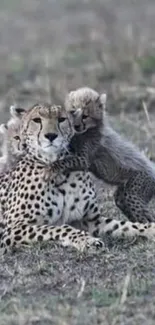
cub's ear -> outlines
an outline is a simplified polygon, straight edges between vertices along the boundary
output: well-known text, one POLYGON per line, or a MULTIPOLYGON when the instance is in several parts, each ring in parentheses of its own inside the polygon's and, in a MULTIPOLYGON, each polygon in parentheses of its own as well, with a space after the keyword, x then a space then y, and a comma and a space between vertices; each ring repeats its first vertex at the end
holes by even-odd
POLYGON ((104 93, 100 95, 100 101, 104 110, 106 108, 107 96, 107 95, 108 94, 104 93))
POLYGON ((12 117, 15 117, 21 119, 23 115, 26 111, 26 110, 20 107, 17 107, 13 105, 11 106, 10 107, 10 113, 12 117))
POLYGON ((1 124, 0 127, 0 134, 1 134, 5 135, 8 129, 7 126, 7 124, 1 124))

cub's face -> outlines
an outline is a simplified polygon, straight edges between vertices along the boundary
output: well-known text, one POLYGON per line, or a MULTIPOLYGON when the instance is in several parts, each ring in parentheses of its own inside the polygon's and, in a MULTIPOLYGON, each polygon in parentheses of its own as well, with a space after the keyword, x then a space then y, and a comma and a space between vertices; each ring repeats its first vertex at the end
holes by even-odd
POLYGON ((106 99, 106 94, 102 94, 101 96, 95 91, 93 89, 87 88, 79 88, 78 90, 72 91, 68 94, 66 98, 65 103, 66 110, 69 114, 71 122, 74 126, 75 132, 80 133, 86 132, 88 129, 97 127, 103 125, 104 109, 105 109, 106 99))
POLYGON ((6 155, 8 160, 12 158, 13 157, 17 157, 21 155, 22 153, 20 146, 19 126, 19 124, 12 124, 6 123, 8 124, 1 124, 0 127, 0 132, 2 135, 2 148, 4 151, 4 152, 2 151, 2 155, 6 155))

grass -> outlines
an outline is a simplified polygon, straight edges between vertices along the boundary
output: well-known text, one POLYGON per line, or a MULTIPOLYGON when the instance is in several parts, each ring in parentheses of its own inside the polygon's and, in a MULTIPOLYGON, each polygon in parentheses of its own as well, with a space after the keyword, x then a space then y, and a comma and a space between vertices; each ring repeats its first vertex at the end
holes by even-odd
POLYGON ((153 324, 155 315, 154 309, 155 301, 154 296, 155 290, 154 269, 155 265, 154 260, 154 244, 146 244, 142 243, 135 246, 129 246, 128 249, 118 246, 114 247, 105 253, 101 252, 88 252, 81 256, 76 252, 69 249, 64 249, 60 247, 53 247, 46 245, 42 248, 38 246, 21 250, 4 258, 0 267, 1 284, 0 295, 0 306, 1 324, 67 324, 118 324, 123 319, 132 323, 140 322, 145 325, 147 318, 148 324, 153 324), (129 279, 126 287, 126 281, 127 275, 129 279), (125 299, 122 299, 125 291, 125 299))

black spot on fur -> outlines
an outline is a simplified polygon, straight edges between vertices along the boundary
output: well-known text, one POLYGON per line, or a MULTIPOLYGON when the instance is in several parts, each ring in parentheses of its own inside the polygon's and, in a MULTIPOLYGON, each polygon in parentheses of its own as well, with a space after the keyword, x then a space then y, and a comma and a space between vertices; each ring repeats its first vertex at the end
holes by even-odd
POLYGON ((28 199, 28 193, 25 194, 25 199, 28 199))
POLYGON ((87 210, 89 205, 89 201, 87 201, 84 207, 84 211, 86 211, 87 210))
POLYGON ((29 239, 33 239, 35 237, 35 233, 33 233, 29 235, 29 239))
POLYGON ((37 240, 39 241, 43 241, 43 236, 42 235, 38 235, 37 240))
POLYGON ((42 234, 46 234, 48 231, 48 229, 46 228, 42 230, 42 234))
POLYGON ((24 216, 24 218, 29 218, 30 217, 29 213, 25 213, 24 216))
POLYGON ((112 222, 113 219, 111 218, 109 218, 105 220, 106 225, 107 224, 111 222, 112 222))
POLYGON ((17 235, 15 237, 15 241, 19 241, 23 238, 21 236, 17 235))
POLYGON ((26 208, 25 204, 22 204, 21 207, 22 210, 25 210, 26 208))
POLYGON ((117 230, 119 228, 118 224, 115 224, 113 228, 113 231, 117 230))
MULTIPOLYGON (((90 206, 90 209, 93 209, 94 208, 94 204, 93 202, 90 206)), ((96 210, 96 212, 97 212, 97 211, 96 210)))
POLYGON ((69 185, 73 188, 76 188, 76 183, 72 183, 69 185))
POLYGON ((111 235, 112 234, 112 230, 110 230, 106 231, 107 236, 108 235, 111 235))
MULTIPOLYGON (((11 243, 11 241, 8 237, 6 240, 6 244, 8 247, 11 243)), ((1 247, 3 247, 2 245, 1 247)))
POLYGON ((15 235, 19 235, 21 233, 21 229, 19 229, 15 231, 15 235))
POLYGON ((51 217, 53 216, 53 210, 52 209, 48 209, 48 216, 51 217))
POLYGON ((30 184, 31 182, 31 180, 29 178, 27 181, 27 184, 30 184))
POLYGON ((134 229, 138 229, 138 227, 137 226, 133 224, 132 226, 134 229))
POLYGON ((62 237, 66 237, 67 236, 67 232, 63 232, 65 233, 62 233, 62 237))
POLYGON ((52 201, 52 204, 57 207, 57 202, 56 201, 52 201))
POLYGON ((60 189, 60 191, 64 196, 66 193, 64 189, 60 189))
POLYGON ((34 204, 35 208, 39 209, 40 207, 39 203, 36 203, 34 204))

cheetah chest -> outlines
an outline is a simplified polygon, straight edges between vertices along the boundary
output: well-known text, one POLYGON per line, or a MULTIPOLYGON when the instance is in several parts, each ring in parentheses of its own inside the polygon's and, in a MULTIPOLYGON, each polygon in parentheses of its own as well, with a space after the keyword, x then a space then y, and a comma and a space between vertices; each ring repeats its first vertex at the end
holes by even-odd
POLYGON ((12 178, 7 195, 4 214, 7 219, 8 217, 10 224, 13 219, 16 220, 22 218, 37 222, 37 224, 43 224, 47 223, 51 224, 55 224, 61 216, 63 212, 64 198, 62 194, 58 189, 53 186, 52 182, 44 182, 42 175, 43 167, 37 168, 32 165, 26 165, 26 162, 24 166, 20 164, 16 168, 12 174, 12 178))
POLYGON ((94 198, 96 194, 95 193, 93 185, 91 179, 91 174, 87 172, 81 172, 71 172, 68 176, 65 183, 62 184, 59 188, 59 190, 63 193, 64 197, 63 221, 65 223, 66 223, 70 221, 80 220, 86 215, 89 210, 89 207, 91 202, 94 198))

